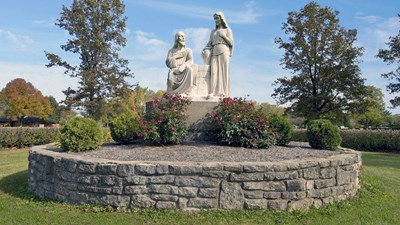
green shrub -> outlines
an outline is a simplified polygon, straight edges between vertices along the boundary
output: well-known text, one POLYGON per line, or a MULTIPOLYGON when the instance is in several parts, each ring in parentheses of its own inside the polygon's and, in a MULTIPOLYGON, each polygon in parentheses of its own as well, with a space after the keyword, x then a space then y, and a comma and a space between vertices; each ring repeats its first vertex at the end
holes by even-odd
POLYGON ((114 142, 113 137, 112 139, 110 128, 104 127, 102 128, 103 136, 103 142, 108 142, 106 143, 113 142, 114 142))
POLYGON ((48 128, 26 127, 13 127, 11 128, 0 128, 0 147, 7 148, 15 147, 19 148, 28 147, 35 145, 39 145, 46 144, 53 142, 58 142, 60 134, 59 128, 48 128))
MULTIPOLYGON (((342 137, 342 141, 341 146, 344 147, 362 151, 383 152, 400 152, 400 130, 363 130, 351 129, 347 130, 343 129, 345 130, 340 130, 340 136, 342 137)), ((305 129, 294 129, 293 141, 308 142, 308 140, 305 129)))
POLYGON ((115 142, 122 143, 128 143, 138 138, 139 130, 139 124, 137 120, 137 116, 138 116, 136 112, 128 111, 116 117, 110 124, 110 130, 112 138, 115 142))
POLYGON ((277 145, 284 146, 288 144, 292 139, 293 133, 293 128, 290 123, 287 119, 281 116, 275 114, 269 117, 269 126, 274 129, 274 131, 278 133, 276 143, 277 145))
POLYGON ((343 139, 341 146, 354 149, 363 151, 384 152, 400 152, 400 130, 341 130, 340 132, 343 139))
POLYGON ((308 142, 307 134, 307 130, 305 129, 294 129, 292 139, 292 141, 301 142, 308 142))
POLYGON ((172 95, 166 94, 161 98, 156 98, 151 101, 150 105, 150 109, 143 119, 140 120, 141 126, 141 135, 145 141, 158 145, 169 145, 182 143, 186 138, 187 135, 186 118, 185 112, 190 102, 187 98, 179 95, 172 95))
POLYGON ((67 121, 65 125, 61 129, 61 135, 60 140, 61 148, 67 151, 79 152, 86 151, 94 150, 98 148, 103 142, 103 134, 101 129, 97 122, 92 119, 79 117, 73 117, 67 121))
POLYGON ((320 120, 314 120, 310 121, 307 125, 307 136, 311 147, 319 149, 323 149, 334 150, 338 148, 341 143, 342 139, 339 133, 339 131, 338 127, 334 125, 328 120, 322 119, 318 119, 320 120))
POLYGON ((214 135, 214 140, 228 145, 252 148, 267 148, 275 144, 275 137, 273 132, 269 129, 266 115, 259 110, 254 109, 254 103, 248 102, 242 98, 223 98, 220 102, 216 110, 209 118, 211 126, 210 132, 214 135))

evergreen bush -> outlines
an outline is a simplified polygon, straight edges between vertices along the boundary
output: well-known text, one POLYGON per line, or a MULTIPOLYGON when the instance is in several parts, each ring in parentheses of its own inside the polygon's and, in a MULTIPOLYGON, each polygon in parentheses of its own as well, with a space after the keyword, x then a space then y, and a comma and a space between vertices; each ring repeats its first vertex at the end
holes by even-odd
POLYGON ((100 147, 103 142, 103 134, 102 130, 95 120, 87 118, 77 117, 71 117, 61 129, 61 135, 60 140, 61 148, 67 151, 80 152, 85 151, 89 151, 94 150, 100 147))
POLYGON ((269 117, 269 123, 270 127, 274 129, 274 131, 278 133, 276 143, 277 145, 284 146, 288 144, 292 139, 293 135, 293 128, 290 123, 287 119, 281 116, 274 114, 269 117))
POLYGON ((332 124, 329 120, 323 119, 317 119, 319 120, 314 120, 310 121, 307 125, 307 135, 310 146, 317 149, 323 149, 334 150, 338 148, 340 146, 342 139, 340 135, 338 127, 332 124))
POLYGON ((128 111, 116 117, 110 124, 110 130, 112 139, 116 142, 124 144, 129 143, 133 141, 138 138, 139 130, 139 124, 137 120, 137 113, 132 111, 128 111))

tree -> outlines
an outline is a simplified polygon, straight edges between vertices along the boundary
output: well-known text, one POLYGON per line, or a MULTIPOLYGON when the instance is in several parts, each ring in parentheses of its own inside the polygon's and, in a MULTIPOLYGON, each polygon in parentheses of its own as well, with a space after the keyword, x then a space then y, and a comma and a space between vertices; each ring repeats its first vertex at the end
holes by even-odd
POLYGON ((66 68, 65 73, 73 77, 79 78, 79 87, 76 89, 69 88, 63 92, 67 98, 63 101, 68 107, 83 108, 87 116, 99 120, 105 114, 104 107, 110 99, 120 97, 130 92, 132 86, 125 80, 133 76, 128 66, 128 60, 121 58, 118 53, 126 44, 126 39, 123 35, 125 28, 125 24, 127 17, 123 16, 125 9, 125 5, 119 0, 74 0, 70 9, 63 6, 60 18, 57 21, 56 25, 69 32, 73 38, 68 40, 65 45, 61 45, 61 49, 68 52, 74 53, 79 55, 80 65, 73 65, 64 60, 60 56, 51 53, 45 52, 46 56, 49 61, 46 67, 59 66, 66 68))
POLYGON ((6 98, 3 92, 0 92, 0 118, 5 116, 5 113, 7 109, 6 98))
POLYGON ((43 119, 47 119, 52 113, 52 109, 49 100, 43 96, 41 92, 37 89, 30 83, 21 78, 17 78, 8 83, 4 89, 2 89, 2 94, 5 98, 5 103, 7 106, 4 114, 12 119, 16 119, 20 118, 24 116, 34 116, 39 117, 43 119))
POLYGON ((384 123, 384 118, 389 114, 385 109, 384 95, 380 89, 373 86, 366 86, 366 94, 360 100, 360 105, 362 105, 365 110, 362 112, 355 115, 357 117, 360 124, 364 125, 365 128, 374 127, 378 127, 384 123))
MULTIPOLYGON (((386 78, 390 80, 394 80, 394 82, 390 82, 387 86, 387 88, 390 93, 391 94, 396 93, 400 93, 400 29, 399 32, 396 37, 390 37, 388 43, 385 43, 388 45, 389 49, 380 49, 378 55, 377 53, 377 57, 382 59, 382 60, 388 64, 397 64, 397 69, 388 73, 382 74, 382 77, 386 78)), ((400 96, 395 96, 394 99, 391 99, 390 102, 394 108, 398 106, 400 106, 400 96)), ((400 18, 400 14, 398 14, 399 19, 400 18)))
POLYGON ((102 122, 105 124, 109 124, 115 118, 119 115, 125 112, 130 110, 134 110, 139 113, 144 113, 145 109, 145 103, 156 97, 161 97, 166 92, 162 90, 155 92, 147 88, 142 87, 138 84, 136 84, 135 88, 127 94, 121 97, 116 97, 109 100, 106 105, 104 109, 106 113, 102 118, 102 122))
POLYGON ((285 109, 286 108, 275 105, 274 105, 267 103, 262 103, 258 105, 255 106, 259 109, 265 114, 268 116, 275 115, 283 116, 285 112, 285 109))
POLYGON ((321 8, 316 2, 311 2, 298 12, 289 12, 287 22, 284 22, 282 28, 286 34, 291 35, 287 43, 281 38, 276 38, 275 41, 281 49, 285 50, 281 63, 284 69, 292 70, 293 76, 290 78, 280 78, 273 84, 278 87, 274 89, 273 97, 281 104, 290 103, 288 110, 293 112, 298 116, 303 116, 309 119, 315 119, 327 114, 341 114, 343 111, 357 109, 352 102, 365 92, 364 80, 360 76, 360 71, 357 58, 363 55, 363 47, 354 47, 353 44, 356 39, 357 30, 346 30, 339 26, 338 11, 333 11, 327 7, 321 8))

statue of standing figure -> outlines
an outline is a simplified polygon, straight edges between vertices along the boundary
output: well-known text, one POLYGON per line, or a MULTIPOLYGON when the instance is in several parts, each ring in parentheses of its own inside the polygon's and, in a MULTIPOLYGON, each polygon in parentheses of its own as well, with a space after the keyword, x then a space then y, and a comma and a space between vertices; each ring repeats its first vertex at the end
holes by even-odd
POLYGON ((202 53, 203 60, 210 65, 210 82, 209 93, 208 98, 215 97, 230 97, 230 57, 232 56, 234 43, 233 35, 231 29, 230 29, 223 13, 221 12, 217 12, 213 15, 216 26, 216 28, 212 30, 209 41, 204 49, 202 53))

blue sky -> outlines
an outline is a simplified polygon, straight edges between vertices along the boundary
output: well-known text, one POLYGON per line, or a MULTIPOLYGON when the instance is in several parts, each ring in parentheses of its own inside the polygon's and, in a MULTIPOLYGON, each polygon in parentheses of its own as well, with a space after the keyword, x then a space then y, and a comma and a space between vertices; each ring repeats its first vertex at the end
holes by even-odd
MULTIPOLYGON (((276 103, 271 97, 274 88, 271 84, 279 77, 290 76, 291 71, 283 70, 280 63, 283 53, 274 42, 275 37, 287 37, 281 29, 282 22, 286 21, 288 11, 298 11, 310 1, 299 0, 204 0, 200 1, 180 0, 125 0, 127 21, 126 28, 127 45, 121 52, 121 56, 129 60, 131 69, 136 77, 129 81, 154 90, 166 89, 167 70, 165 60, 168 49, 173 45, 174 34, 178 31, 186 32, 187 45, 193 50, 195 64, 202 64, 200 52, 207 42, 211 29, 215 26, 212 16, 216 11, 223 11, 233 32, 235 41, 235 52, 231 59, 231 96, 243 97, 260 102, 276 103)), ((22 78, 31 83, 45 95, 52 95, 59 101, 65 98, 61 91, 70 86, 77 87, 77 81, 64 74, 63 68, 45 68, 47 61, 44 51, 58 54, 71 61, 76 61, 76 56, 62 51, 60 47, 70 36, 54 24, 59 16, 63 5, 70 7, 72 0, 13 0, 2 2, 0 10, 0 90, 13 79, 22 78)), ((388 107, 388 100, 392 97, 385 91, 388 80, 381 78, 380 74, 390 71, 393 67, 388 66, 375 56, 380 48, 385 48, 390 36, 396 36, 400 29, 400 23, 397 15, 400 11, 400 0, 325 0, 316 2, 323 7, 327 6, 339 12, 340 25, 345 28, 358 30, 356 46, 363 46, 365 50, 360 66, 367 85, 373 85, 383 90, 388 107)), ((388 110, 395 114, 400 112, 400 108, 388 110)))

